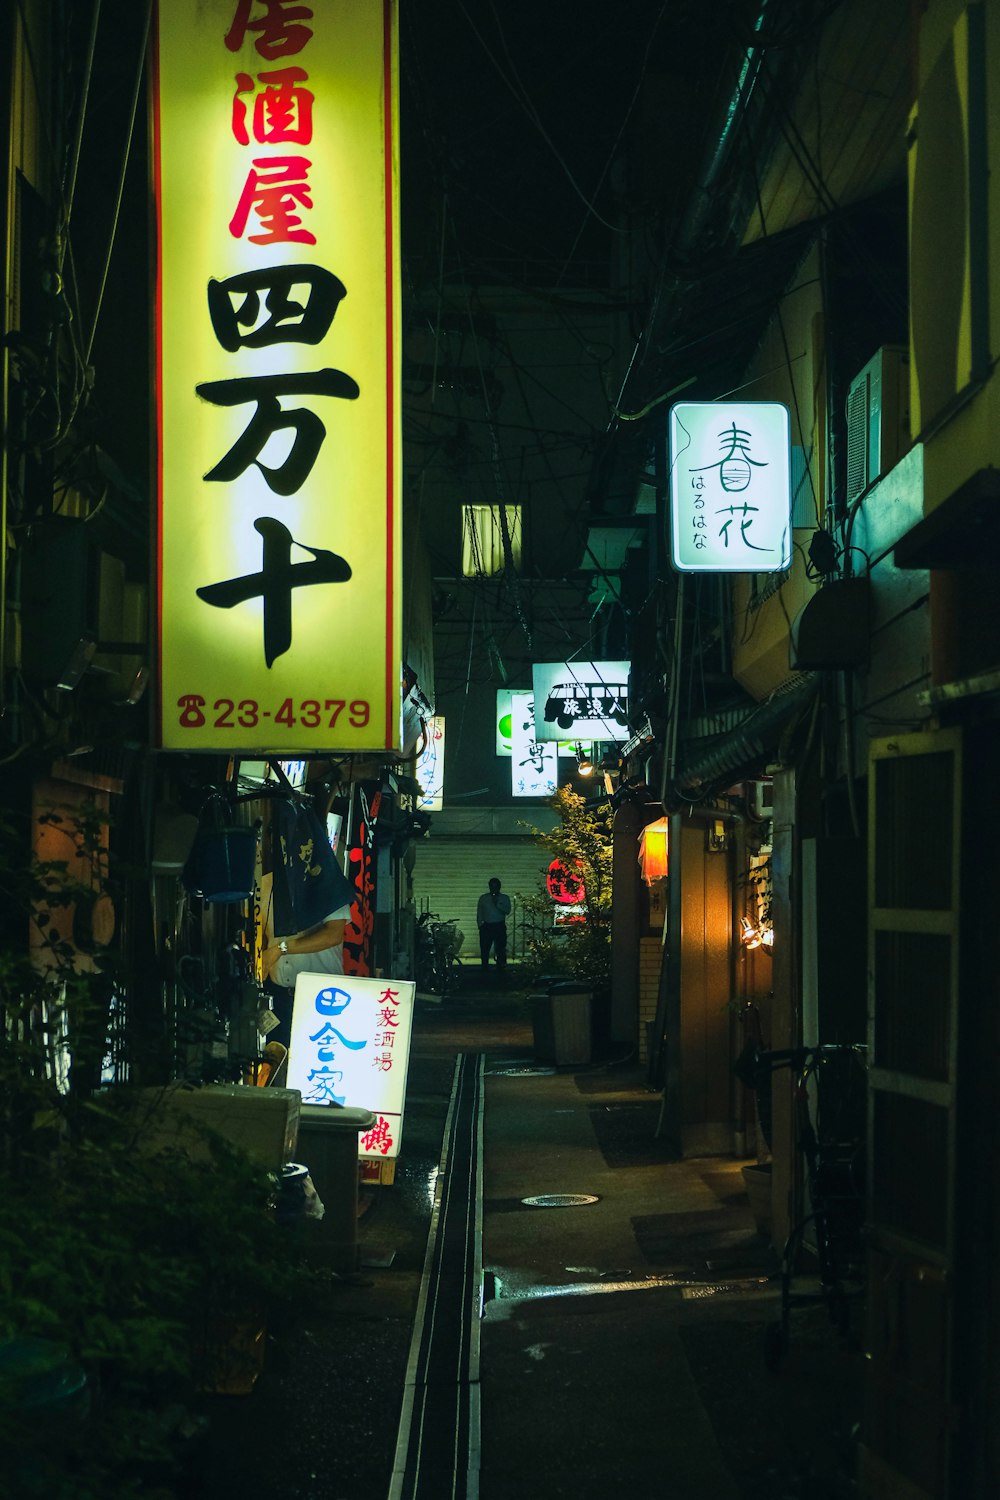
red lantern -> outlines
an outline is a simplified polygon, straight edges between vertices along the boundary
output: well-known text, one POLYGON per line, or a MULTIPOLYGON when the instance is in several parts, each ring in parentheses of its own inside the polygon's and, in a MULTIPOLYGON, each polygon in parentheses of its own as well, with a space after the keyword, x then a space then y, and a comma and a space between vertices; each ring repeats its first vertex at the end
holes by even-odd
POLYGON ((669 818, 661 817, 643 828, 639 836, 639 861, 644 881, 650 886, 654 881, 667 877, 668 871, 669 818))
POLYGON ((546 878, 546 886, 551 899, 559 905, 576 905, 585 901, 586 895, 581 862, 577 860, 569 864, 557 858, 550 863, 546 878))

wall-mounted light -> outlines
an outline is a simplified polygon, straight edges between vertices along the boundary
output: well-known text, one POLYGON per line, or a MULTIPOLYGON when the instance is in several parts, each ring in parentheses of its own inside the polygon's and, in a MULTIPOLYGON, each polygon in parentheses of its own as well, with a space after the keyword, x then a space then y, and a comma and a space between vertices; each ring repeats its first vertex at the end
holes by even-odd
POLYGON ((743 947, 749 950, 760 948, 769 953, 773 950, 774 938, 773 928, 769 925, 764 925, 758 929, 748 917, 744 916, 741 921, 740 941, 743 947))
POLYGON ((546 885, 550 898, 558 905, 579 905, 586 901, 586 890, 583 874, 582 861, 556 858, 550 862, 546 876, 546 885))
POLYGON ((745 949, 752 950, 761 946, 762 942, 761 934, 748 917, 744 916, 741 920, 741 929, 740 940, 745 949))
POLYGON ((594 766, 590 757, 583 749, 582 745, 578 743, 576 748, 577 758, 577 766, 578 774, 582 776, 589 776, 593 774, 594 766))
POLYGON ((664 816, 647 824, 641 831, 639 837, 639 861, 643 879, 648 886, 652 886, 654 882, 667 877, 669 866, 669 819, 664 816))

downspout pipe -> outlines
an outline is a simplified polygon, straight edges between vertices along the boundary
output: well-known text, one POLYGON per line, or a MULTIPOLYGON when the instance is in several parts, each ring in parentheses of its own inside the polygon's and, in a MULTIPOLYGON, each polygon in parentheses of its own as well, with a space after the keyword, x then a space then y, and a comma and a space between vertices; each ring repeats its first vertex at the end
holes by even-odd
MULTIPOLYGON (((746 49, 735 85, 724 107, 722 120, 715 130, 713 142, 707 150, 699 176, 678 231, 672 255, 682 262, 694 256, 707 229, 712 212, 717 206, 715 192, 734 145, 735 134, 748 109, 761 72, 765 51, 762 46, 751 46, 746 49)), ((752 30, 757 36, 776 7, 775 0, 762 0, 752 30)))
POLYGON ((0 121, 3 127, 3 154, 0 158, 0 226, 0 252, 2 256, 2 309, 0 313, 0 720, 4 717, 7 706, 6 692, 8 652, 8 489, 11 477, 10 460, 11 431, 10 427, 11 379, 8 315, 12 302, 15 212, 14 195, 15 190, 13 109, 19 21, 17 8, 12 6, 6 10, 0 34, 0 121))
MULTIPOLYGON (((627 408, 626 390, 640 374, 644 360, 655 348, 660 352, 681 320, 684 292, 699 281, 705 255, 720 248, 736 234, 735 209, 730 209, 728 223, 711 234, 712 217, 718 215, 722 177, 739 143, 739 131, 756 92, 767 49, 763 42, 745 47, 736 80, 723 105, 671 247, 661 267, 657 287, 644 329, 636 341, 606 434, 614 443, 605 471, 594 474, 588 484, 588 499, 596 508, 612 513, 631 510, 635 470, 648 448, 648 414, 636 421, 617 414, 627 408)), ((789 0, 761 0, 751 30, 755 38, 789 0)), ((634 409, 646 399, 645 393, 630 402, 634 409)))

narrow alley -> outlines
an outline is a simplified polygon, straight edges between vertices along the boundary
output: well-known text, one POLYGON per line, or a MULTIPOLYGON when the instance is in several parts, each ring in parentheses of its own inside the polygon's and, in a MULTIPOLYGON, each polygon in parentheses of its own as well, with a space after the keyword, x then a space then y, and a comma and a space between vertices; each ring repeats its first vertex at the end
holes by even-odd
MULTIPOLYGON (((729 1156, 672 1161, 655 1135, 661 1102, 631 1058, 602 1057, 579 1069, 537 1062, 527 1001, 514 982, 507 989, 466 987, 445 1005, 433 997, 419 1002, 407 1092, 406 1137, 394 1187, 361 1189, 357 1274, 318 1273, 317 1302, 304 1320, 270 1329, 264 1372, 251 1396, 212 1399, 209 1432, 192 1456, 200 1494, 281 1495, 289 1500, 388 1500, 407 1495, 594 1499, 617 1493, 643 1500, 845 1500, 856 1493, 853 1444, 861 1397, 861 1339, 837 1335, 822 1305, 794 1310, 789 1352, 777 1373, 766 1368, 767 1329, 780 1315, 779 1255, 754 1224, 737 1160, 729 1156), (442 1455, 459 1453, 453 1424, 434 1426, 434 1403, 420 1435, 424 1478, 394 1472, 405 1385, 456 1057, 480 1063, 484 1088, 482 1203, 483 1300, 474 1409, 478 1427, 457 1467, 442 1473, 442 1455)), ((434 1316, 446 1321, 470 1288, 447 1276, 434 1316)))

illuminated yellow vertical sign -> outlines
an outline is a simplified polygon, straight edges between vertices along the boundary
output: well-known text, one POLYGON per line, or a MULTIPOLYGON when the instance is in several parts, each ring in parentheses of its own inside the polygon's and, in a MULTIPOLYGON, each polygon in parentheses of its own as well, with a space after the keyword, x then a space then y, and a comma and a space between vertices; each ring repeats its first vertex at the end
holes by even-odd
POLYGON ((396 0, 159 0, 153 80, 154 165, 159 247, 156 303, 160 740, 170 749, 291 752, 395 748, 400 735, 400 523, 397 31, 396 0))

